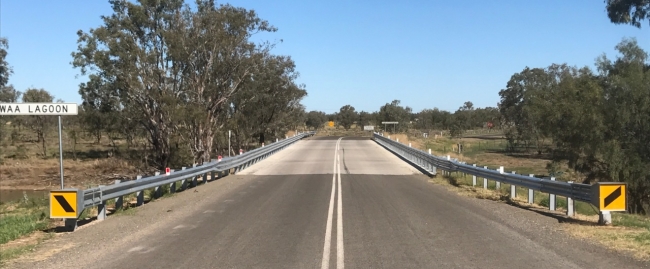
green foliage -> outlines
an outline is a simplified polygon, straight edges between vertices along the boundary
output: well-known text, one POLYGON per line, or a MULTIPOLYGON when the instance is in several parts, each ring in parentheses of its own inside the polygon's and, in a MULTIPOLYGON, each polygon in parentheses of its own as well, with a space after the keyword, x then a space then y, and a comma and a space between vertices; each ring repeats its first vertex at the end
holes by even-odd
POLYGON ((2 204, 0 206, 0 244, 2 244, 21 237, 34 231, 46 229, 49 223, 49 217, 47 213, 47 198, 33 198, 29 200, 24 200, 2 204))
POLYGON ((342 107, 341 106, 338 116, 338 123, 342 126, 347 130, 349 130, 352 124, 358 119, 358 115, 356 111, 355 112, 355 108, 350 105, 346 105, 342 107))
POLYGON ((220 134, 227 130, 233 130, 235 146, 247 148, 252 137, 261 142, 284 136, 285 131, 302 125, 305 121, 304 107, 299 103, 306 93, 303 85, 298 85, 294 82, 298 75, 291 57, 269 54, 274 45, 267 42, 253 43, 250 38, 256 33, 277 31, 268 22, 257 17, 256 12, 226 4, 218 6, 212 0, 199 0, 194 10, 180 0, 141 1, 111 0, 113 14, 105 17, 103 25, 88 32, 78 31, 78 50, 72 53, 74 65, 84 74, 88 73, 89 80, 81 85, 79 91, 83 100, 83 120, 87 128, 99 141, 104 134, 113 140, 120 135, 130 142, 137 136, 146 136, 155 166, 161 168, 186 157, 173 154, 185 154, 185 150, 179 150, 178 144, 189 150, 195 162, 208 161, 217 151, 220 134))
POLYGON ((28 151, 25 145, 19 145, 16 149, 14 154, 14 158, 19 159, 27 159, 28 157, 28 151))
POLYGON ((650 25, 650 1, 646 0, 605 0, 607 12, 609 18, 612 23, 619 24, 627 24, 632 25, 640 29, 642 21, 648 19, 650 25))
MULTIPOLYGON (((0 37, 0 89, 2 89, 7 85, 9 77, 13 72, 12 69, 6 61, 6 57, 8 53, 7 51, 8 47, 8 40, 5 38, 0 37)), ((2 100, 0 99, 0 101, 4 101, 2 100)))
MULTIPOLYGON (((38 138, 38 142, 41 142, 42 150, 42 155, 44 158, 47 157, 46 139, 45 135, 49 128, 53 127, 55 118, 50 116, 27 116, 25 120, 25 124, 31 129, 36 132, 38 138)), ((22 98, 23 102, 42 102, 46 103, 53 102, 54 98, 47 90, 41 89, 29 88, 23 93, 22 98)))
POLYGON ((306 117, 306 121, 305 123, 307 127, 312 128, 316 130, 322 128, 327 121, 328 119, 327 115, 323 112, 319 111, 311 111, 307 113, 306 117))
POLYGON ((541 153, 545 146, 544 139, 553 140, 552 155, 553 162, 548 168, 550 172, 557 172, 559 163, 566 161, 569 167, 584 176, 584 182, 601 181, 628 182, 630 202, 628 209, 632 212, 647 213, 650 205, 650 141, 650 91, 650 66, 648 62, 648 54, 640 48, 634 39, 625 39, 615 47, 622 54, 613 62, 603 55, 597 59, 598 75, 586 67, 580 68, 554 64, 544 69, 538 68, 531 69, 527 67, 521 72, 513 75, 506 88, 500 92, 501 100, 499 107, 505 122, 507 139, 514 144, 534 144, 541 153))
MULTIPOLYGON (((383 106, 380 109, 377 116, 377 124, 380 124, 385 121, 398 122, 398 123, 395 127, 395 132, 400 132, 408 130, 410 124, 412 109, 406 105, 406 107, 400 106, 400 100, 394 100, 390 103, 387 103, 383 106)), ((391 131, 394 129, 390 128, 386 131, 391 131)))

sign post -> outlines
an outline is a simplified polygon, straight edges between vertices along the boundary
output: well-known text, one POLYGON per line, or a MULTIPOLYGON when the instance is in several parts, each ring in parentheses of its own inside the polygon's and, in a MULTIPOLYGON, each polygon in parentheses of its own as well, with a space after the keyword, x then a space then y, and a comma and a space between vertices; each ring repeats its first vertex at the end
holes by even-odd
POLYGON ((64 187, 64 172, 63 165, 62 138, 62 122, 61 117, 62 116, 58 115, 58 127, 59 147, 59 151, 60 171, 60 178, 61 188, 63 191, 64 187))
POLYGON ((386 131, 386 125, 390 124, 394 126, 394 132, 392 133, 395 133, 395 126, 399 123, 397 122, 388 122, 385 121, 381 123, 385 125, 384 131, 385 129, 386 131))
POLYGON ((0 103, 0 115, 25 115, 38 116, 42 115, 49 116, 58 116, 59 153, 60 169, 60 177, 61 189, 64 190, 64 181, 62 141, 62 124, 61 115, 78 115, 78 105, 75 103, 0 103))

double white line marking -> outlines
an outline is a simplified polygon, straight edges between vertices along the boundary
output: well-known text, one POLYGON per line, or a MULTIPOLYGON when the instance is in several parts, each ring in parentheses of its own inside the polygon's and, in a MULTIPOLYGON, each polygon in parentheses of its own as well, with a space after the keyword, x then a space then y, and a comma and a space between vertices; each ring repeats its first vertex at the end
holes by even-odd
POLYGON ((321 269, 329 269, 330 253, 332 226, 332 222, 334 206, 334 202, 337 180, 338 177, 338 190, 337 231, 336 229, 337 237, 337 269, 344 269, 344 256, 343 233, 342 210, 341 181, 340 168, 339 153, 340 143, 343 138, 337 140, 334 157, 332 188, 327 221, 324 248, 321 269))

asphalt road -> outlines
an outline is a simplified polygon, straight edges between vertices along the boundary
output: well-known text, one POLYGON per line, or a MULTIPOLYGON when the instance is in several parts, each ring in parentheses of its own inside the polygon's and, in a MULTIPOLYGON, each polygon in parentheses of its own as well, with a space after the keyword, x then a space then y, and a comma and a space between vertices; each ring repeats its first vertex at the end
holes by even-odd
POLYGON ((34 256, 11 265, 16 268, 279 268, 644 268, 648 265, 609 251, 599 246, 569 238, 558 229, 557 220, 529 211, 495 202, 462 197, 428 182, 428 178, 370 140, 345 138, 312 138, 300 142, 247 169, 241 173, 141 207, 135 214, 114 216, 43 244, 34 256))

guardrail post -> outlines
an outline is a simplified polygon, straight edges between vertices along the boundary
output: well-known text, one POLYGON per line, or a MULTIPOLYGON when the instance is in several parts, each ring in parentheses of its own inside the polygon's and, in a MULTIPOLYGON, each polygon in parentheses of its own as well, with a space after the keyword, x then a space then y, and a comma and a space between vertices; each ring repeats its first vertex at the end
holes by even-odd
MULTIPOLYGON (((123 206, 123 197, 121 196, 116 198, 115 199, 115 210, 118 210, 122 208, 123 206)), ((115 179, 114 184, 118 184, 122 181, 120 180, 116 180, 115 179)))
MULTIPOLYGON (((472 175, 472 186, 475 187, 476 187, 477 183, 477 177, 474 175, 472 175)), ((473 167, 476 167, 476 164, 473 164, 473 167)))
MULTIPOLYGON (((511 191, 510 189, 511 194, 510 192, 510 198, 512 199, 516 198, 516 185, 512 185, 511 183, 510 187, 511 191)), ((516 174, 516 172, 514 171, 512 171, 512 174, 516 174)))
POLYGON ((396 142, 399 142, 399 138, 396 138, 396 142))
MULTIPOLYGON (((181 185, 180 190, 185 190, 187 186, 186 183, 186 179, 184 178, 182 179, 181 180, 181 185)), ((186 170, 186 167, 182 167, 181 170, 186 170)))
MULTIPOLYGON (((556 195, 554 194, 549 194, 549 210, 554 211, 556 210, 556 195)), ((555 177, 551 177, 551 180, 554 181, 555 181, 555 177)))
MULTIPOLYGON (((484 189, 488 189, 488 180, 487 178, 483 178, 483 187, 484 189)), ((483 168, 487 170, 488 168, 487 166, 483 166, 485 167, 483 168)))
MULTIPOLYGON (((106 201, 100 201, 100 202, 97 206, 98 213, 97 214, 97 220, 100 221, 106 219, 107 211, 106 213, 107 208, 106 205, 106 201)), ((99 185, 100 188, 104 186, 105 185, 99 185)), ((76 224, 76 219, 75 222, 76 224)))
MULTIPOLYGON (((500 185, 501 185, 500 183, 502 182, 499 181, 494 182, 496 183, 496 185, 495 189, 500 190, 500 185)), ((499 170, 500 174, 504 174, 504 167, 502 166, 500 166, 499 170)))
POLYGON ((203 176, 203 184, 206 184, 208 180, 208 173, 204 173, 203 176))
MULTIPOLYGON (((192 187, 196 187, 197 185, 198 180, 198 176, 194 176, 196 177, 193 177, 192 182, 192 187)), ((193 167, 195 167, 198 165, 195 163, 194 162, 193 167)))
MULTIPOLYGON (((155 188, 154 186, 154 193, 153 195, 155 199, 156 197, 156 199, 161 197, 162 195, 161 191, 162 191, 161 187, 160 186, 156 186, 155 188)), ((155 176, 159 176, 160 174, 160 172, 155 172, 155 176)))
MULTIPOLYGON (((532 189, 528 189, 528 202, 529 204, 533 204, 534 202, 534 190, 532 189)), ((534 174, 531 174, 528 176, 533 177, 534 177, 534 174)))
MULTIPOLYGON (((176 189, 176 183, 175 181, 171 183, 170 182, 169 188, 170 186, 170 193, 175 193, 176 189)), ((174 169, 170 169, 170 175, 174 173, 175 170, 174 169)))
MULTIPOLYGON (((570 197, 566 197, 567 201, 567 216, 573 217, 575 215, 574 200, 570 197)), ((568 183, 573 183, 573 181, 568 181, 568 183)))
MULTIPOLYGON (((446 171, 447 176, 451 176, 451 171, 446 171)), ((450 161, 451 161, 450 155, 447 155, 447 160, 450 161)))
MULTIPOLYGON (((136 202, 136 206, 140 206, 144 204, 144 190, 143 190, 136 192, 137 198, 136 202)), ((140 175, 138 175, 136 180, 139 180, 143 177, 140 175)))

